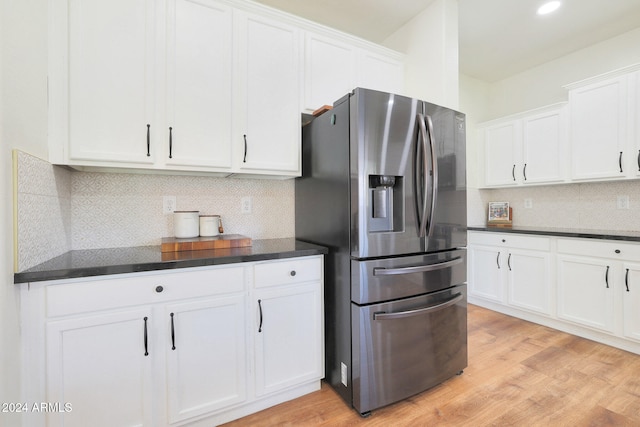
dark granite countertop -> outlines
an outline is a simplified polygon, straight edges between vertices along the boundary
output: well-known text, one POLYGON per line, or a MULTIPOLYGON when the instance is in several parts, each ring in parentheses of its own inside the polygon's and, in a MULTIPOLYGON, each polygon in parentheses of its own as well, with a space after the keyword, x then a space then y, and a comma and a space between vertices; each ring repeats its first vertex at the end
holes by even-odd
POLYGON ((161 246, 152 246, 83 250, 73 250, 22 272, 14 274, 14 284, 40 281, 55 280, 117 274, 226 264, 244 262, 279 259, 324 254, 328 253, 328 248, 290 238, 276 239, 254 240, 251 246, 235 248, 161 253, 161 246))
POLYGON ((531 227, 517 227, 509 228, 487 227, 473 227, 469 226, 468 231, 479 231, 494 232, 524 234, 539 235, 562 237, 568 237, 585 238, 607 240, 617 240, 635 242, 640 242, 640 231, 626 231, 604 230, 583 229, 563 228, 531 227))

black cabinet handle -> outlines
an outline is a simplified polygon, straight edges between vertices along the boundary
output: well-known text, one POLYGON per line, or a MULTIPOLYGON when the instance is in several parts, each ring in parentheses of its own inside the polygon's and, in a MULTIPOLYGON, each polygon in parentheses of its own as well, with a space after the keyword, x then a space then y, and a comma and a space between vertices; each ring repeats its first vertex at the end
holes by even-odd
POLYGON ((169 127, 169 158, 172 158, 172 127, 169 127))
POLYGON ((290 276, 296 276, 296 274, 297 274, 295 270, 293 270, 290 272, 290 276))
POLYGON ((623 153, 622 150, 619 154, 619 163, 620 173, 624 172, 623 171, 622 164, 622 157, 623 153))
POLYGON ((497 255, 496 261, 498 269, 502 269, 501 268, 499 261, 500 256, 500 252, 498 252, 497 255))
POLYGON ((527 164, 525 163, 523 168, 523 172, 524 180, 525 181, 527 180, 526 173, 527 164))
POLYGON ((159 293, 163 292, 163 286, 157 286, 155 289, 156 292, 159 293))
POLYGON ((147 155, 149 158, 150 154, 150 124, 147 124, 147 155))
POLYGON ((510 253, 509 252, 508 261, 508 267, 509 271, 513 271, 512 270, 510 263, 511 258, 512 254, 510 253))
POLYGON ((606 284, 606 288, 609 288, 609 284, 608 280, 609 272, 610 267, 608 265, 606 268, 605 280, 606 284))
POLYGON ((514 163, 512 170, 513 181, 516 181, 515 170, 516 165, 514 163))
POLYGON ((175 337, 174 318, 174 313, 170 313, 171 321, 171 334, 172 346, 172 350, 176 350, 175 341, 175 337))
POLYGON ((640 151, 639 149, 638 154, 637 161, 638 167, 638 171, 640 171, 640 151))
POLYGON ((245 134, 243 135, 244 139, 244 150, 243 163, 246 163, 247 151, 247 135, 245 134))
POLYGON ((629 275, 629 270, 627 267, 625 275, 625 281, 626 291, 629 292, 629 285, 628 281, 629 275))
POLYGON ((148 338, 147 323, 148 317, 145 316, 143 320, 144 320, 144 345, 145 351, 144 356, 148 356, 149 355, 148 350, 148 338))
POLYGON ((261 300, 258 300, 259 310, 259 316, 260 320, 258 332, 261 333, 262 329, 263 319, 263 315, 262 311, 261 300))

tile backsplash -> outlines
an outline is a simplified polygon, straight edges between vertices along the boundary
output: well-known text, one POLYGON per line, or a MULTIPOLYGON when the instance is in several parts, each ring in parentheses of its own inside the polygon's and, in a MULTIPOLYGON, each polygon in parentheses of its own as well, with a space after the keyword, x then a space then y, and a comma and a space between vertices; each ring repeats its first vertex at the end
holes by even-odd
POLYGON ((583 183, 498 189, 469 190, 468 205, 469 216, 468 221, 469 225, 482 226, 486 225, 487 207, 490 201, 507 201, 513 209, 513 226, 572 228, 595 230, 640 231, 640 181, 630 181, 583 183), (617 209, 617 196, 629 196, 629 209, 617 209), (525 208, 525 199, 531 199, 532 208, 525 208))
POLYGON ((220 214, 226 234, 241 234, 256 239, 295 237, 294 181, 220 178, 197 176, 78 172, 60 167, 18 151, 18 271, 24 270, 70 250, 159 245, 162 237, 173 236, 173 215, 162 214, 163 196, 176 196, 176 210, 197 210, 204 214, 220 214), (252 213, 240 214, 241 197, 252 197, 252 213))

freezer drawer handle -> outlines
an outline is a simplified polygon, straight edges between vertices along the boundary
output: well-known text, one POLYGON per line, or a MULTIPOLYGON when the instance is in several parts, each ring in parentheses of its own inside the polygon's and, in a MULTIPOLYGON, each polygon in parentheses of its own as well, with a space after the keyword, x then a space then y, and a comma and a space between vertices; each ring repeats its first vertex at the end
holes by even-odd
POLYGON ((411 267, 395 268, 373 268, 373 276, 381 276, 394 275, 407 274, 432 271, 446 268, 459 263, 463 261, 462 257, 457 257, 445 262, 434 264, 415 266, 411 267))
POLYGON ((374 313, 373 318, 375 320, 389 320, 410 317, 420 315, 427 313, 434 312, 445 308, 454 305, 463 299, 463 295, 459 293, 449 300, 445 302, 441 303, 431 306, 413 310, 405 311, 401 312, 391 313, 382 312, 374 313))

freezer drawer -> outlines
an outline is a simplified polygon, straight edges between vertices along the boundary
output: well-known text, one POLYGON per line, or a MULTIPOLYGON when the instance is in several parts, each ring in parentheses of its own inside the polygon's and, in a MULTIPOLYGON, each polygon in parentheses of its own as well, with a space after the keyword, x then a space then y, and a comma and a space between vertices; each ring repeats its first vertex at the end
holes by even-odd
POLYGON ((361 305, 364 304, 375 303, 419 295, 462 284, 466 282, 466 249, 457 249, 455 250, 425 255, 409 256, 362 261, 358 260, 351 260, 351 301, 361 305))
POLYGON ((467 317, 466 284, 430 294, 381 304, 365 306, 352 305, 352 365, 353 406, 358 412, 363 413, 398 401, 433 387, 460 372, 467 366, 467 317))

